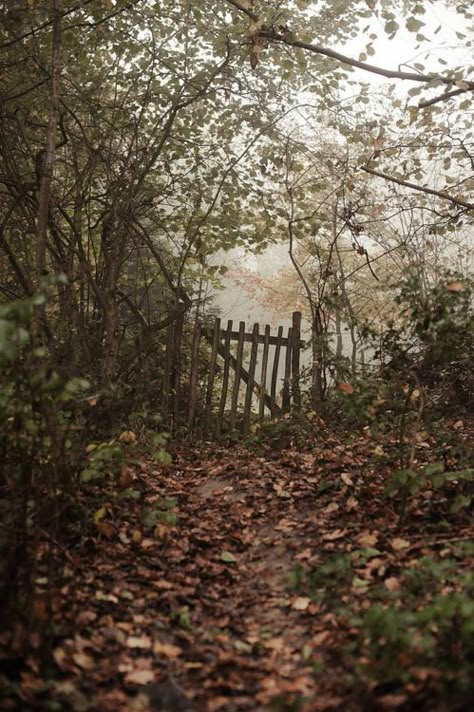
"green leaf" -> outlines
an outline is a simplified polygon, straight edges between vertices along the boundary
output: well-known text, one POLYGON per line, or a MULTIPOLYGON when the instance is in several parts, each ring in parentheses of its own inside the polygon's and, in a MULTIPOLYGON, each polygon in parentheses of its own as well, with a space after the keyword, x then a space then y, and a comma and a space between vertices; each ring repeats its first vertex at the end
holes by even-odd
POLYGON ((154 459, 159 463, 163 465, 168 465, 172 463, 172 458, 170 454, 163 450, 159 450, 154 453, 154 459))
POLYGON ((422 468, 422 471, 427 475, 433 475, 440 474, 444 472, 444 465, 441 463, 430 463, 422 468))
POLYGON ((141 519, 143 526, 149 528, 155 527, 159 520, 159 513, 155 511, 150 509, 146 509, 142 514, 141 519))
POLYGON ((226 563, 232 564, 237 562, 237 561, 236 557, 230 552, 225 550, 221 552, 221 560, 226 563))
POLYGON ((406 28, 411 32, 418 32, 424 25, 425 24, 421 21, 412 16, 406 20, 406 28))
POLYGON ((466 508, 470 506, 472 502, 472 497, 465 495, 458 495, 454 500, 450 508, 450 513, 457 513, 462 509, 466 508))
POLYGON ((105 507, 101 507, 95 512, 94 516, 94 520, 95 524, 98 524, 101 519, 105 516, 107 512, 107 508, 105 507))
POLYGON ((386 22, 384 30, 385 29, 386 34, 392 34, 396 33, 399 28, 399 27, 398 23, 394 20, 393 19, 386 22))

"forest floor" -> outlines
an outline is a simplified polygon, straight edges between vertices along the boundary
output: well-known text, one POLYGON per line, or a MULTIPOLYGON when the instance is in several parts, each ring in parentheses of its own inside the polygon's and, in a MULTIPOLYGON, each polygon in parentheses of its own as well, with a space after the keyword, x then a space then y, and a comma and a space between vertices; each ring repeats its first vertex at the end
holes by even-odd
MULTIPOLYGON (((66 552, 67 564, 60 576, 61 584, 49 594, 54 624, 49 666, 40 663, 41 635, 29 632, 30 653, 14 674, 10 693, 0 700, 1 709, 98 711, 229 712, 274 710, 291 711, 404 709, 408 699, 422 693, 423 677, 411 688, 366 684, 356 665, 367 663, 351 644, 354 631, 334 609, 334 603, 366 609, 368 592, 374 581, 390 594, 399 588, 399 574, 404 565, 424 555, 437 555, 474 536, 468 517, 461 517, 455 530, 431 529, 422 502, 428 504, 429 492, 413 506, 404 529, 397 528, 397 514, 382 493, 387 472, 374 443, 362 436, 349 443, 327 433, 323 442, 304 453, 293 447, 280 452, 248 450, 241 446, 226 449, 211 445, 174 454, 172 465, 164 467, 145 460, 140 467, 122 470, 119 497, 104 499, 95 513, 94 534, 66 552), (344 586, 330 576, 323 593, 303 590, 300 571, 316 568, 337 554, 353 556, 354 551, 373 552, 359 560, 344 586)), ((0 640, 12 652, 24 645, 24 632, 18 627, 0 640)), ((47 602, 40 596, 35 603, 38 623, 44 618, 47 602)), ((47 582, 43 572, 39 571, 39 588, 47 582)))

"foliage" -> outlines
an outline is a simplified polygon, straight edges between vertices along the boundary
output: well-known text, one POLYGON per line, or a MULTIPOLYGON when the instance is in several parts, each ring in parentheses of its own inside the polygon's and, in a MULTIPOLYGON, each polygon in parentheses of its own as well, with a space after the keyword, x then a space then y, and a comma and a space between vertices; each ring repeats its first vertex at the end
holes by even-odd
MULTIPOLYGON (((85 512, 80 500, 80 486, 87 487, 88 483, 100 483, 102 490, 118 488, 122 468, 136 460, 140 453, 152 451, 158 462, 166 463, 171 460, 164 449, 165 439, 162 433, 147 425, 140 445, 134 432, 128 430, 107 441, 87 442, 95 415, 96 398, 91 394, 88 381, 76 377, 66 380, 52 367, 45 346, 35 346, 34 316, 36 307, 44 305, 44 297, 33 297, 0 306, 0 456, 1 460, 0 489, 2 572, 2 587, 0 592, 3 610, 7 611, 12 597, 21 594, 25 601, 24 617, 30 615, 29 607, 34 593, 34 575, 39 546, 52 552, 69 528, 77 534, 77 523, 92 521, 91 509, 96 503, 88 501, 85 512)), ((103 518, 96 513, 94 520, 96 524, 103 518)))
POLYGON ((441 696, 445 704, 453 705, 463 703, 472 693, 473 588, 474 580, 471 572, 465 573, 459 570, 459 561, 453 558, 437 559, 426 557, 413 561, 395 577, 387 580, 397 584, 388 588, 359 577, 366 562, 380 561, 381 550, 371 548, 333 556, 313 571, 299 566, 291 576, 291 584, 297 591, 307 593, 316 601, 321 600, 337 615, 341 625, 349 625, 352 639, 343 653, 345 664, 350 666, 359 683, 376 685, 380 691, 400 692, 408 684, 423 703, 441 696), (368 600, 361 608, 355 599, 351 606, 335 603, 336 599, 346 600, 346 590, 350 585, 368 600), (358 660, 354 668, 353 656, 358 660))
MULTIPOLYGON (((361 665, 361 671, 381 685, 391 684, 396 687, 411 680, 431 680, 425 695, 434 699, 441 697, 446 705, 461 704, 473 694, 473 635, 474 631, 473 622, 474 607, 472 601, 474 580, 471 574, 455 577, 456 589, 448 594, 436 594, 428 601, 421 604, 415 600, 411 605, 403 604, 397 607, 376 603, 360 616, 350 618, 350 622, 358 631, 356 649, 361 658, 370 658, 370 663, 361 665)), ((445 579, 441 572, 440 580, 445 579)))
POLYGON ((400 499, 400 515, 403 516, 409 499, 416 496, 419 492, 432 487, 435 491, 441 489, 445 490, 450 502, 450 512, 455 514, 461 510, 470 507, 473 501, 474 489, 474 468, 450 472, 445 470, 443 463, 430 463, 420 467, 418 470, 410 469, 397 470, 390 474, 386 487, 386 493, 388 497, 400 499), (454 485, 449 487, 450 483, 454 485))
MULTIPOLYGON (((363 684, 370 708, 377 707, 379 690, 396 690, 429 704, 441 695, 456 706, 472 695, 472 577, 463 573, 468 556, 451 563, 445 525, 463 540, 469 525, 464 510, 472 504, 472 456, 457 456, 456 443, 434 442, 431 428, 447 415, 467 420, 472 413, 474 339, 472 255, 473 178, 472 77, 469 3, 446 0, 439 4, 393 0, 281 0, 85 0, 0 0, 0 469, 0 606, 7 615, 12 600, 20 616, 0 638, 13 652, 15 707, 80 709, 185 708, 188 700, 166 668, 195 683, 195 703, 203 709, 262 705, 278 696, 288 709, 299 706, 328 658, 363 684), (282 313, 282 292, 307 305, 312 339, 310 382, 303 411, 255 429, 244 452, 214 450, 171 469, 163 431, 183 432, 188 393, 187 374, 198 328, 221 276, 221 252, 237 247, 258 253, 273 242, 286 242, 298 288, 283 268, 273 301, 282 313), (376 43, 411 36, 413 45, 388 68, 375 65, 376 43), (378 339, 371 376, 358 360, 366 318, 378 339), (433 544, 424 540, 425 530, 403 530, 410 539, 391 536, 410 505, 412 517, 435 532, 433 544), (294 583, 308 596, 289 596, 275 579, 278 567, 287 568, 300 561, 294 583), (351 432, 350 445, 339 440, 321 418, 351 432), (350 356, 342 352, 343 328, 349 329, 350 356), (438 522, 436 507, 444 516, 446 502, 452 507, 449 522, 438 522), (53 664, 61 674, 59 680, 43 680, 53 664), (442 272, 444 260, 463 272, 442 272), (285 454, 266 460, 279 447, 289 448, 285 454), (263 631, 262 616, 276 629, 263 631), (41 629, 51 619, 48 640, 41 629), (437 27, 440 4, 444 33, 437 27)), ((322 708, 342 708, 347 700, 317 698, 322 708)))
POLYGON ((382 354, 387 364, 387 374, 405 372, 416 377, 420 383, 433 392, 432 399, 441 400, 444 408, 450 404, 467 408, 472 402, 472 359, 474 355, 474 307, 472 278, 449 272, 439 275, 435 285, 425 286, 418 275, 409 276, 400 286, 396 301, 400 308, 400 325, 393 325, 384 337, 381 347, 382 354))
MULTIPOLYGON (((4 604, 18 582, 16 577, 24 575, 23 565, 29 561, 30 574, 34 571, 35 543, 35 533, 43 529, 55 538, 72 497, 74 478, 82 456, 83 433, 80 424, 88 382, 78 378, 65 381, 50 367, 44 346, 35 346, 31 325, 35 309, 44 303, 42 296, 11 302, 2 307, 0 313, 0 360, 1 364, 0 401, 1 437, 0 441, 2 509, 2 549, 4 553, 2 571, 3 584, 1 595, 4 604)), ((29 592, 31 581, 24 584, 29 592)))
POLYGON ((253 434, 247 437, 246 442, 247 447, 254 447, 260 445, 274 449, 280 450, 293 446, 301 447, 318 432, 318 426, 313 412, 303 413, 296 410, 286 414, 283 417, 272 420, 266 420, 262 423, 258 423, 252 426, 253 434))

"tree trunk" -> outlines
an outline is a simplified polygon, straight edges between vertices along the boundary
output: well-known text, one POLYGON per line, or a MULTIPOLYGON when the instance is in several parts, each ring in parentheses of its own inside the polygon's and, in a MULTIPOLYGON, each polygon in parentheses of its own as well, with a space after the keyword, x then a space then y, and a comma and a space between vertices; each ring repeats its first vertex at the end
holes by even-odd
MULTIPOLYGON (((56 134, 59 110, 59 95, 61 44, 61 22, 62 0, 51 0, 51 4, 53 20, 50 95, 48 125, 45 148, 41 163, 38 203, 38 213, 36 227, 36 253, 35 257, 36 289, 40 291, 42 280, 47 272, 47 231, 50 206, 50 197, 55 157, 56 134)), ((44 305, 36 305, 33 326, 34 338, 40 342, 47 331, 46 316, 44 305)))
POLYGON ((55 157, 56 134, 59 110, 59 93, 61 46, 61 22, 62 0, 51 0, 53 23, 51 66, 51 80, 49 114, 46 144, 41 169, 38 212, 36 232, 36 268, 37 286, 39 286, 42 278, 46 272, 47 236, 47 231, 50 202, 50 193, 55 157))

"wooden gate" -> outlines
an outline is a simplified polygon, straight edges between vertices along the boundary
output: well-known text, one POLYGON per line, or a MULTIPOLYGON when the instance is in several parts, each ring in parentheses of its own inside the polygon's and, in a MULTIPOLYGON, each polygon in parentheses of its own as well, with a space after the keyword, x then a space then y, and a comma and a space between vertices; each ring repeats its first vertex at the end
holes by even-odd
POLYGON ((300 407, 300 350, 303 345, 301 338, 301 312, 294 312, 291 326, 284 337, 284 326, 279 326, 276 335, 271 335, 271 328, 267 324, 262 330, 258 323, 254 324, 251 331, 247 331, 245 322, 241 321, 238 330, 234 330, 231 319, 224 330, 218 317, 212 325, 195 324, 190 353, 189 380, 185 387, 181 383, 181 353, 182 325, 173 324, 169 331, 163 383, 163 410, 175 420, 186 420, 190 429, 198 428, 207 434, 221 435, 223 430, 240 431, 245 435, 249 433, 252 420, 264 421, 266 411, 274 419, 300 407), (203 366, 200 347, 204 338, 211 348, 207 350, 208 362, 203 366), (187 398, 178 398, 184 387, 187 398))

